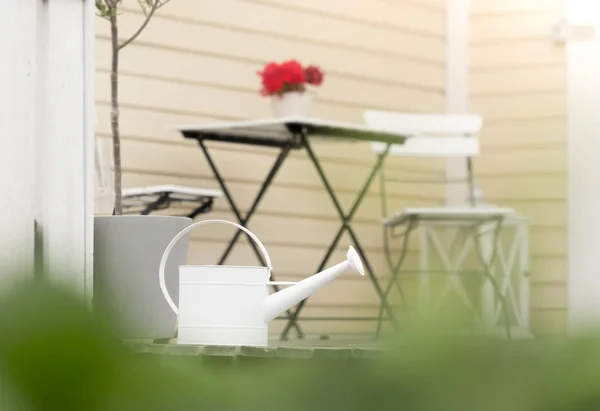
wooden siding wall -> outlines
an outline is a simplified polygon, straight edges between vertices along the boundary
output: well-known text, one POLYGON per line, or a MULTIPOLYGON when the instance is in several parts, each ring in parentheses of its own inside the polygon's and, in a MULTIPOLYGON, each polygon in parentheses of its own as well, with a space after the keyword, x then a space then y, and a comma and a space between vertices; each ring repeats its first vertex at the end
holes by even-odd
MULTIPOLYGON (((444 0, 180 0, 173 0, 158 12, 144 33, 121 53, 121 109, 125 187, 165 183, 218 188, 198 146, 165 129, 172 124, 269 117, 269 102, 258 95, 259 81, 256 72, 268 61, 294 57, 305 63, 320 64, 328 74, 324 86, 316 91, 312 114, 325 118, 360 123, 365 108, 421 112, 440 112, 444 110, 444 0)), ((313 273, 339 226, 335 211, 304 152, 295 152, 280 171, 249 226, 264 242, 271 254, 278 281, 295 281, 313 273)), ((247 210, 275 157, 275 150, 212 144, 214 156, 243 212, 247 210)), ((375 159, 368 144, 320 144, 315 148, 345 208, 349 207, 375 159)), ((368 278, 345 276, 311 299, 304 314, 311 317, 352 316, 375 316, 378 299, 368 278)), ((381 280, 385 282, 386 272, 382 249, 379 190, 376 183, 358 212, 355 227, 381 280)), ((109 138, 109 24, 100 21, 97 32, 97 77, 98 137, 109 138)), ((215 263, 233 232, 229 228, 210 227, 194 233, 189 260, 193 263, 215 263)), ((443 187, 397 183, 387 185, 391 207, 443 204, 443 187)), ((390 159, 385 172, 398 177, 443 178, 443 161, 422 159, 390 159)), ((302 321, 304 332, 352 333, 374 331, 373 321, 302 321)), ((142 17, 131 0, 119 19, 124 38, 133 32, 142 17)), ((256 259, 247 244, 237 247, 227 262, 231 264, 256 264, 256 259)), ((205 217, 235 219, 224 199, 217 202, 213 212, 205 217)), ((341 261, 350 242, 345 235, 330 263, 341 261)), ((411 247, 411 261, 416 261, 416 246, 411 247)), ((281 329, 283 322, 278 320, 271 330, 281 329)))
POLYGON ((565 330, 567 299, 567 233, 566 229, 567 207, 566 102, 565 52, 563 47, 550 43, 551 27, 565 14, 560 0, 473 0, 471 8, 471 49, 470 76, 471 110, 484 115, 485 121, 482 136, 482 154, 476 163, 476 176, 489 202, 515 208, 522 213, 533 218, 531 233, 531 318, 534 331, 539 335, 561 333, 565 330))

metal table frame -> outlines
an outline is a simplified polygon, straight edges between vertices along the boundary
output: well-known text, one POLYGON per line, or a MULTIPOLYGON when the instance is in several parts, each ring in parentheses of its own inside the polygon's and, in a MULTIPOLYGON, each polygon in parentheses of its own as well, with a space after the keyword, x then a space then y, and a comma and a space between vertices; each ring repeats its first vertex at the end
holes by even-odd
MULTIPOLYGON (((287 138, 271 138, 254 135, 245 135, 238 132, 225 132, 216 125, 212 127, 175 127, 187 138, 196 139, 233 212, 241 225, 246 226, 257 209, 260 202, 291 150, 305 149, 311 162, 315 168, 341 220, 341 225, 315 272, 323 270, 345 231, 348 232, 363 263, 375 289, 381 299, 383 308, 393 321, 394 315, 384 298, 383 290, 351 225, 352 220, 374 179, 381 168, 392 144, 402 144, 406 138, 396 133, 364 127, 312 119, 292 118, 288 119, 265 121, 270 125, 276 124, 284 125, 288 134, 287 138), (352 206, 347 214, 343 210, 339 201, 309 141, 314 136, 336 138, 351 140, 381 141, 388 144, 385 152, 378 156, 375 163, 352 206), (216 141, 279 148, 280 151, 267 176, 263 182, 247 214, 243 217, 204 142, 209 140, 216 141)), ((287 310, 287 323, 281 335, 281 339, 286 340, 291 329, 295 328, 300 339, 305 336, 298 323, 299 316, 307 300, 306 298, 293 310, 287 310)), ((225 261, 241 233, 238 229, 217 264, 221 264, 225 261)), ((264 265, 263 257, 253 242, 250 242, 259 261, 264 265)), ((249 128, 258 123, 246 122, 249 128)), ((277 285, 272 286, 278 291, 277 285)), ((377 316, 371 320, 377 321, 377 316)))

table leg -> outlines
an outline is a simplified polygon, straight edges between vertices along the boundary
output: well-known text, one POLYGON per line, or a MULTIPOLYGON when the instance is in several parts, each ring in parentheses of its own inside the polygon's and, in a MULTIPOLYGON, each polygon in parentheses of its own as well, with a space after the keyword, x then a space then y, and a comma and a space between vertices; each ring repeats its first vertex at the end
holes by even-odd
MULTIPOLYGON (((275 175, 280 168, 292 147, 291 143, 283 147, 279 155, 271 169, 265 181, 262 185, 257 196, 252 205, 246 217, 243 218, 216 165, 203 141, 199 138, 198 142, 212 171, 220 186, 230 206, 240 225, 245 227, 247 222, 255 211, 260 201, 264 195, 268 187, 272 182, 275 175)), ((217 264, 222 264, 227 257, 240 234, 240 230, 238 230, 217 264)), ((267 265, 263 257, 256 244, 249 238, 249 242, 260 263, 264 266, 267 265)), ((300 325, 294 324, 300 338, 304 335, 299 326, 300 325)), ((272 286, 275 291, 279 291, 279 287, 274 284, 272 286)), ((291 310, 287 310, 288 317, 294 314, 291 310)), ((272 275, 271 280, 276 280, 272 275)))
MULTIPOLYGON (((302 135, 301 138, 303 145, 321 180, 325 187, 328 194, 331 199, 342 222, 342 224, 319 266, 315 272, 322 271, 338 243, 344 231, 348 231, 356 247, 357 252, 362 260, 374 286, 380 298, 383 298, 383 292, 379 283, 354 232, 351 227, 350 223, 382 165, 392 145, 388 144, 383 154, 379 156, 363 187, 347 215, 344 212, 312 148, 306 135, 302 135)), ((301 301, 291 316, 281 335, 281 339, 286 339, 290 329, 297 323, 298 317, 305 304, 308 299, 301 301)), ((392 310, 384 302, 384 306, 390 318, 394 318, 392 310)))
MULTIPOLYGON (((380 306, 379 310, 376 336, 379 337, 383 318, 384 303, 385 304, 393 286, 396 285, 402 295, 403 301, 404 299, 403 291, 398 281, 398 276, 403 263, 407 254, 408 246, 411 233, 416 226, 416 221, 411 219, 408 224, 404 232, 399 235, 403 237, 401 253, 396 264, 393 264, 391 258, 391 253, 386 243, 385 249, 386 257, 390 271, 390 279, 385 289, 380 306)), ((404 301, 405 305, 406 301, 404 301)))
POLYGON ((483 247, 481 236, 479 228, 482 224, 478 224, 474 229, 474 236, 478 243, 474 245, 483 267, 483 274, 486 280, 490 282, 495 295, 499 302, 503 313, 505 325, 505 331, 507 339, 512 339, 511 328, 507 308, 506 299, 501 286, 494 275, 493 271, 493 267, 497 258, 500 234, 504 220, 502 217, 493 220, 494 226, 492 236, 491 255, 486 258, 485 253, 482 249, 483 247))
MULTIPOLYGON (((240 220, 240 224, 245 227, 256 210, 258 205, 259 204, 278 171, 287 157, 291 149, 290 145, 283 147, 275 162, 269 172, 258 193, 245 218, 240 220)), ((230 253, 234 245, 236 244, 239 237, 242 232, 238 229, 218 263, 219 265, 223 264, 230 253)))
POLYGON ((206 213, 210 211, 212 209, 213 203, 213 198, 208 198, 199 206, 195 208, 192 212, 187 215, 188 218, 194 219, 200 214, 206 213))
POLYGON ((140 214, 141 215, 148 215, 152 212, 158 209, 161 205, 170 203, 169 202, 169 194, 167 193, 163 193, 157 200, 147 206, 140 214))

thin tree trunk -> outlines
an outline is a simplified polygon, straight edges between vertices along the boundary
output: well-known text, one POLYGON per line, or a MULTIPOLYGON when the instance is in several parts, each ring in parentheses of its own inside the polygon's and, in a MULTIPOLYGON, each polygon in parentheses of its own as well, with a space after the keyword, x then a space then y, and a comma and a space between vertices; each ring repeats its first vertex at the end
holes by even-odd
POLYGON ((111 125, 113 141, 114 173, 114 186, 115 196, 114 215, 122 215, 122 181, 121 158, 120 138, 119 115, 118 92, 119 47, 118 40, 118 31, 116 10, 110 15, 112 48, 111 81, 111 125))

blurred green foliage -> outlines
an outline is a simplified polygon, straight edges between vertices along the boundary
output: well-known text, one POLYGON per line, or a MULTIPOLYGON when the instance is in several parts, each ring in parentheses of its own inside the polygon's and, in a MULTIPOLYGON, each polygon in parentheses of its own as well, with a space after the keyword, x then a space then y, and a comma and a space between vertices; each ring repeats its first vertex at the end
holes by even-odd
POLYGON ((600 410, 600 340, 596 338, 508 341, 469 337, 451 337, 439 327, 407 331, 397 338, 386 342, 386 348, 375 358, 359 360, 263 360, 242 365, 210 364, 195 357, 137 354, 116 343, 111 334, 110 321, 95 316, 68 293, 40 282, 23 284, 10 292, 4 292, 0 300, 0 410, 78 410, 144 411, 173 410, 312 410, 317 410, 504 411, 529 411, 600 410))

